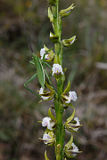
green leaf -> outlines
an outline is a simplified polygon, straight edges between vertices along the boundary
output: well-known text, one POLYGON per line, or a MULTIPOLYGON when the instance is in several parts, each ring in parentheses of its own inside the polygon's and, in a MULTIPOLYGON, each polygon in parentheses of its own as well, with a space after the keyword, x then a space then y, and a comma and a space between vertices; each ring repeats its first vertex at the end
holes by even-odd
POLYGON ((65 89, 63 93, 64 96, 68 91, 69 93, 71 85, 70 81, 69 81, 66 88, 65 89))
POLYGON ((49 68, 51 69, 52 68, 47 62, 43 61, 43 64, 49 68))
POLYGON ((36 56, 33 56, 34 62, 36 66, 37 72, 37 74, 39 82, 44 89, 45 79, 45 74, 43 66, 40 59, 36 56))
POLYGON ((36 92, 28 87, 29 84, 37 77, 37 73, 36 72, 33 76, 24 83, 24 87, 30 92, 36 95, 37 96, 39 96, 36 92))
POLYGON ((73 107, 73 112, 71 116, 67 119, 66 123, 70 123, 74 117, 75 115, 75 109, 73 107))
POLYGON ((44 156, 45 156, 45 160, 49 160, 48 156, 47 155, 47 151, 45 151, 44 156))
POLYGON ((51 110, 51 108, 49 108, 48 112, 48 116, 54 121, 56 121, 56 119, 52 113, 51 110))

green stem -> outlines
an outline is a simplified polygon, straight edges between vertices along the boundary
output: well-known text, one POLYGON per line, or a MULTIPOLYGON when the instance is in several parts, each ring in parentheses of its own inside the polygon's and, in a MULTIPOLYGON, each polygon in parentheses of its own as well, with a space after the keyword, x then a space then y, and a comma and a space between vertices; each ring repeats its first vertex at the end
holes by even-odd
POLYGON ((63 115, 64 109, 62 104, 61 101, 62 85, 62 81, 60 80, 58 80, 57 85, 57 93, 55 97, 55 104, 56 118, 57 122, 56 127, 56 144, 55 148, 56 154, 56 160, 62 160, 63 158, 63 153, 64 137, 65 132, 64 130, 63 119, 63 115))
MULTIPOLYGON (((61 100, 61 95, 63 91, 63 82, 62 77, 58 79, 57 84, 57 94, 55 96, 55 103, 54 101, 56 116, 56 121, 57 119, 56 128, 56 142, 55 146, 56 160, 61 160, 63 159, 63 155, 64 139, 65 132, 63 122, 63 114, 64 110, 61 100)), ((58 35, 59 39, 58 37, 58 41, 59 42, 55 43, 55 51, 57 58, 57 64, 58 62, 61 66, 62 64, 62 51, 63 51, 61 39, 62 28, 61 19, 59 15, 59 0, 56 0, 56 14, 55 12, 56 16, 55 16, 56 18, 54 26, 55 24, 55 34, 58 35)))

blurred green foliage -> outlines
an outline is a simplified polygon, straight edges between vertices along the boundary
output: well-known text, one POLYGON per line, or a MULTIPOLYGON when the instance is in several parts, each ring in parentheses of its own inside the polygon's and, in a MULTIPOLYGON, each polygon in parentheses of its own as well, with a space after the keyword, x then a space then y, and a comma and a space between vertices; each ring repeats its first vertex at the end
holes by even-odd
MULTIPOLYGON (((37 55, 44 43, 48 45, 48 47, 53 47, 49 40, 49 33, 51 29, 51 26, 47 17, 47 1, 43 0, 1 0, 0 3, 0 150, 0 158, 3 160, 16 160, 20 159, 23 160, 29 158, 29 160, 38 159, 43 159, 43 155, 44 146, 36 139, 43 135, 40 126, 37 121, 42 119, 43 115, 47 112, 49 104, 42 105, 38 103, 39 99, 24 89, 23 84, 35 71, 35 70, 29 62, 32 56, 32 49, 37 55), (42 145, 43 147, 39 149, 42 145)), ((105 131, 106 126, 105 122, 106 118, 106 113, 107 109, 105 108, 107 96, 107 67, 103 69, 96 65, 98 61, 107 65, 107 0, 83 0, 79 1, 75 0, 62 0, 61 8, 65 8, 74 2, 76 7, 71 16, 63 20, 63 38, 68 37, 69 39, 69 35, 77 35, 77 41, 68 49, 64 48, 64 66, 69 69, 65 72, 72 83, 72 89, 76 89, 80 97, 77 105, 79 106, 77 113, 83 120, 84 126, 79 135, 81 147, 84 153, 79 156, 79 160, 92 159, 102 160, 100 159, 106 160, 107 155, 106 151, 107 149, 105 140, 106 130, 105 131), (99 132, 100 136, 96 136, 99 132), (94 132, 98 130, 98 133, 94 132)), ((30 87, 35 89, 37 91, 39 87, 37 81, 33 81, 30 87)))

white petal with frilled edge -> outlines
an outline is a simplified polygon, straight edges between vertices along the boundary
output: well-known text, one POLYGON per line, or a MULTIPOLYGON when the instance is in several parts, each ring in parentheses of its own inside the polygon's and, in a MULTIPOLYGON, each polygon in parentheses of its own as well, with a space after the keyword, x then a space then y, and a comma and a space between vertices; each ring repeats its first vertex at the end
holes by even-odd
POLYGON ((69 94, 69 96, 72 101, 76 101, 77 99, 77 95, 75 91, 70 91, 69 94))
POLYGON ((64 97, 66 98, 64 99, 66 99, 65 103, 70 103, 72 101, 76 101, 77 99, 77 95, 75 91, 69 91, 69 95, 64 97))
POLYGON ((62 66, 58 64, 53 64, 52 71, 52 75, 57 74, 64 74, 62 68, 62 66))
POLYGON ((73 143, 72 144, 72 151, 74 158, 76 155, 76 154, 80 152, 77 146, 73 143))
POLYGON ((46 127, 50 130, 54 129, 51 127, 53 127, 55 123, 52 121, 50 117, 46 117, 42 119, 42 126, 45 127, 46 127))
POLYGON ((44 55, 46 52, 45 53, 45 48, 42 48, 40 51, 40 55, 42 60, 44 56, 44 55))
POLYGON ((50 134, 44 133, 43 138, 44 143, 47 144, 48 144, 51 139, 52 138, 48 135, 50 134))

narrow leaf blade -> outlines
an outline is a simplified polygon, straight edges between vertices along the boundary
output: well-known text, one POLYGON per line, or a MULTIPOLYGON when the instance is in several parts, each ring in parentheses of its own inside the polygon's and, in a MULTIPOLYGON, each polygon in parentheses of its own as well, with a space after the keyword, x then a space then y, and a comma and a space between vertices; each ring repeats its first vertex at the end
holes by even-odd
POLYGON ((37 73, 38 78, 39 82, 44 89, 45 79, 45 74, 43 66, 40 59, 36 56, 34 56, 34 61, 36 65, 37 73))

